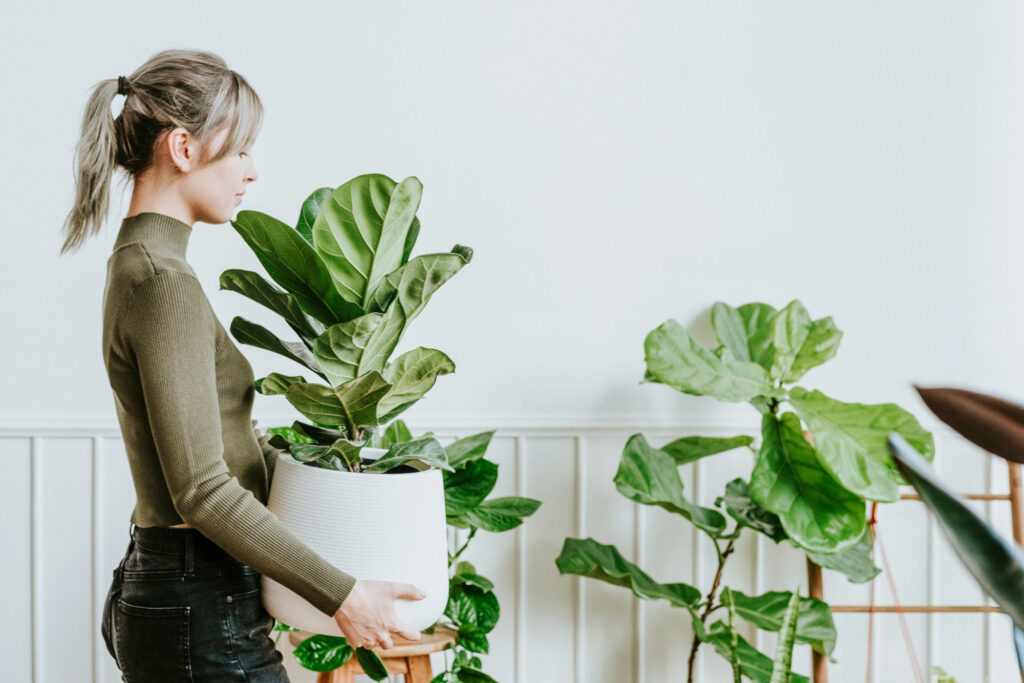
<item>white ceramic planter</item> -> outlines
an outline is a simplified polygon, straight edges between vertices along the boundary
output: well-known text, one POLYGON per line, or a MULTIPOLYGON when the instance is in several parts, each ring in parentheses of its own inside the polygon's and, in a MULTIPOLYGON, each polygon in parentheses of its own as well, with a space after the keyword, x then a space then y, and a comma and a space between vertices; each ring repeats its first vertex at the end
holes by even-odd
MULTIPOLYGON (((357 473, 316 468, 299 463, 290 455, 282 452, 277 461, 267 506, 297 537, 332 564, 357 578, 411 583, 427 592, 424 600, 395 600, 398 617, 419 631, 433 624, 442 615, 448 599, 447 537, 443 479, 441 469, 395 473, 357 473)), ((313 633, 343 636, 333 617, 325 615, 293 591, 264 575, 261 580, 264 606, 271 615, 282 622, 313 633)), ((365 460, 380 458, 387 450, 366 448, 360 452, 365 460)))

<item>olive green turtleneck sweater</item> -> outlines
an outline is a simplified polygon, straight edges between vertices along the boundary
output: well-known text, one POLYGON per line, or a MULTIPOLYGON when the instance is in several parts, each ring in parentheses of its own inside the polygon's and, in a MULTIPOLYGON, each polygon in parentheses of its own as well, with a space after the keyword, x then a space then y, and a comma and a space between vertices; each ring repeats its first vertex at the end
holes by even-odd
POLYGON ((103 307, 103 352, 137 497, 131 521, 142 528, 189 523, 233 557, 296 592, 328 616, 335 613, 357 580, 326 561, 291 533, 265 506, 278 450, 267 443, 267 438, 256 431, 250 414, 255 392, 253 370, 218 320, 185 256, 192 227, 183 221, 158 213, 147 212, 124 218, 108 261, 103 307))

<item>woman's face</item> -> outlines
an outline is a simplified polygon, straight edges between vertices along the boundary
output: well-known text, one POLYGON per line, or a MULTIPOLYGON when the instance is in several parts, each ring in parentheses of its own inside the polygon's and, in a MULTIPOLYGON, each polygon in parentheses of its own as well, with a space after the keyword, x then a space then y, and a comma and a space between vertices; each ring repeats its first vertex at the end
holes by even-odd
MULTIPOLYGON (((199 166, 194 156, 189 160, 188 169, 181 177, 181 193, 190 206, 195 220, 210 224, 221 224, 232 220, 249 183, 258 178, 250 148, 237 154, 227 156, 214 162, 199 166)), ((226 140, 229 132, 226 127, 215 135, 210 145, 212 150, 219 150, 226 140)))

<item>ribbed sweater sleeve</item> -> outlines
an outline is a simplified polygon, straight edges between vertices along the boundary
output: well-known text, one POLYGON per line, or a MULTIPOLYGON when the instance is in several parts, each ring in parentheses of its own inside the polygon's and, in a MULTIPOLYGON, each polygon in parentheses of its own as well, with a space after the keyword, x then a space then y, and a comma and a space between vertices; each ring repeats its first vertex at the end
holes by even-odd
POLYGON ((230 473, 224 459, 216 372, 217 330, 213 311, 198 281, 192 275, 175 271, 160 271, 137 285, 125 306, 120 322, 124 339, 134 354, 155 448, 175 509, 182 519, 240 561, 296 592, 325 614, 333 616, 357 580, 325 560, 295 536, 230 473))
POLYGON ((261 432, 256 426, 258 421, 252 420, 254 433, 260 446, 263 458, 265 462, 268 475, 268 488, 272 481, 278 455, 284 451, 275 447, 268 442, 272 436, 261 432))

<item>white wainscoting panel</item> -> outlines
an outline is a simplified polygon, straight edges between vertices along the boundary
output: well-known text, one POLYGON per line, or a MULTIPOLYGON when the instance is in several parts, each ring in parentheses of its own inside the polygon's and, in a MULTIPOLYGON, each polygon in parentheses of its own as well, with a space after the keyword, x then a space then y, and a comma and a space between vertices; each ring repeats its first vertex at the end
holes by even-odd
MULTIPOLYGON (((629 591, 593 580, 559 574, 555 561, 566 537, 593 538, 613 545, 659 582, 688 582, 707 592, 717 566, 714 546, 687 522, 660 509, 636 505, 617 494, 612 479, 628 436, 642 431, 654 446, 688 434, 723 436, 756 432, 757 423, 650 424, 644 421, 542 420, 497 418, 491 421, 410 423, 415 434, 432 429, 443 443, 475 432, 498 429, 487 455, 500 466, 495 495, 523 495, 542 500, 541 509, 520 528, 502 534, 478 533, 463 556, 494 581, 502 615, 490 638, 491 653, 483 656, 486 670, 503 683, 663 683, 684 680, 692 635, 688 614, 665 604, 634 599, 629 591)), ((32 683, 67 681, 116 682, 120 677, 99 633, 101 611, 113 570, 126 550, 134 492, 116 420, 0 420, 0 444, 5 464, 0 489, 6 512, 0 520, 5 558, 0 594, 6 613, 0 629, 5 680, 32 683)), ((991 604, 962 566, 921 503, 904 501, 880 507, 878 527, 894 576, 881 575, 870 585, 853 585, 836 572, 824 572, 825 598, 831 604, 868 604, 873 588, 877 605, 892 605, 890 577, 903 604, 991 604)), ((1009 618, 1001 614, 909 614, 907 632, 926 680, 935 664, 962 680, 1015 681, 1017 676, 1009 618)), ((865 681, 869 665, 875 682, 914 681, 914 670, 904 644, 904 632, 895 613, 875 615, 873 649, 868 654, 868 614, 836 614, 838 641, 830 671, 831 681, 865 681)), ((722 583, 752 594, 806 587, 805 556, 787 544, 778 545, 748 530, 727 562, 722 583)), ((938 423, 924 424, 936 435, 938 472, 963 492, 1007 492, 1006 464, 977 450, 938 423)), ((740 448, 680 469, 689 497, 709 506, 731 478, 749 476, 754 454, 740 448)), ((696 681, 732 680, 726 662, 703 646, 696 661, 696 681)), ((971 503, 1007 536, 1012 535, 1007 501, 971 503)), ((296 665, 285 636, 279 641, 293 682, 313 682, 316 676, 296 665)), ((741 622, 742 636, 771 655, 776 638, 741 622)), ((801 673, 810 672, 810 648, 798 645, 794 664, 801 673)), ((289 423, 292 418, 260 419, 260 428, 289 423)), ((466 531, 451 534, 452 550, 465 540, 466 531)), ((447 654, 434 655, 435 672, 445 664, 447 654)))

